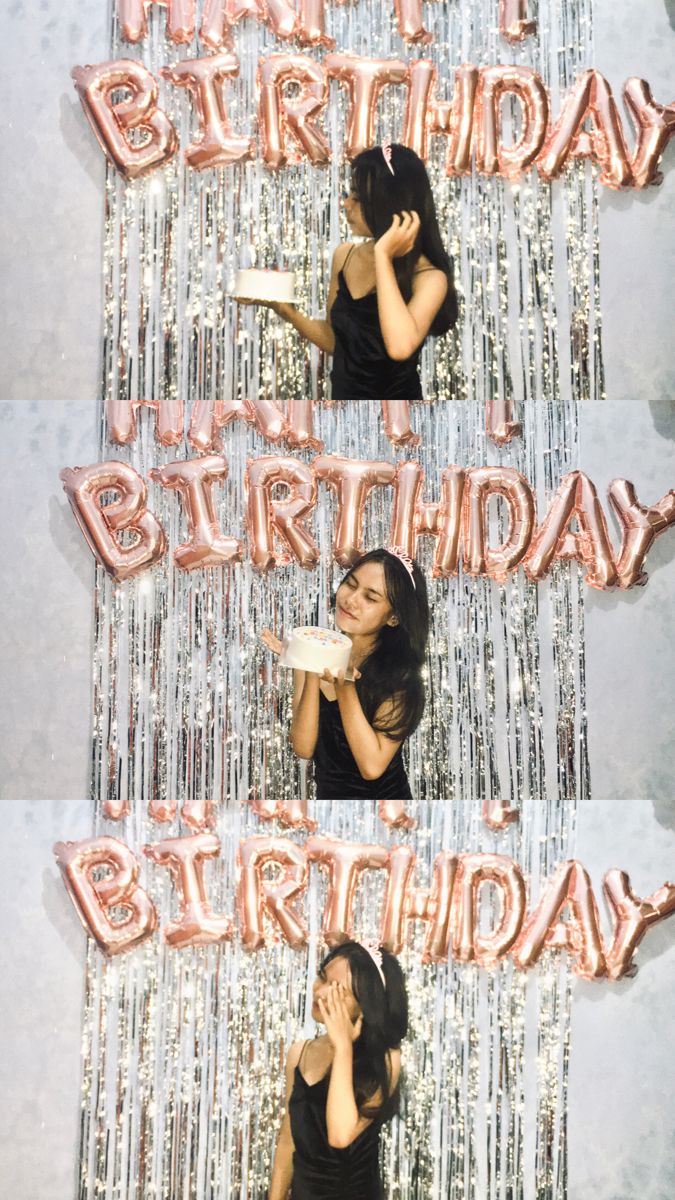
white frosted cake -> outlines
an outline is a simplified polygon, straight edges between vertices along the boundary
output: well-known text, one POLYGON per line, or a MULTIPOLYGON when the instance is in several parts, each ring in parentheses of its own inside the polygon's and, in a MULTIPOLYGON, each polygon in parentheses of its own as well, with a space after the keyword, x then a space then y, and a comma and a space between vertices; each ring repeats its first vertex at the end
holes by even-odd
POLYGON ((353 642, 345 635, 330 629, 319 627, 299 627, 294 629, 280 658, 280 663, 284 666, 320 674, 327 668, 333 674, 342 671, 347 672, 353 642))
POLYGON ((254 269, 241 269, 237 271, 233 295, 239 299, 261 300, 279 302, 293 303, 295 298, 295 276, 294 272, 254 269))

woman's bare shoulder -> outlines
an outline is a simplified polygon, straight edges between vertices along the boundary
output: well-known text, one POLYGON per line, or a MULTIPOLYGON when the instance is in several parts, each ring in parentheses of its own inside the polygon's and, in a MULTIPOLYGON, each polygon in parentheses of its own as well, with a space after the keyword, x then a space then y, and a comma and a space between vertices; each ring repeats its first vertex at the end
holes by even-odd
POLYGON ((306 1044, 306 1039, 300 1039, 292 1043, 288 1051, 286 1062, 287 1070, 292 1071, 297 1067, 303 1050, 306 1044))
POLYGON ((350 242, 345 242, 339 244, 334 251, 333 256, 333 264, 336 270, 340 270, 344 264, 347 257, 350 252, 354 247, 354 243, 350 242))

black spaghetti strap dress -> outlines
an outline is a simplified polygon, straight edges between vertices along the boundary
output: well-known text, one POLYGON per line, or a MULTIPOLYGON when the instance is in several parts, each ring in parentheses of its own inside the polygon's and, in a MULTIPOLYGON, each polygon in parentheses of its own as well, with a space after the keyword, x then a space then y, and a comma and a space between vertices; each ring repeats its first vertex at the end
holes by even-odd
POLYGON ((344 270, 353 251, 353 246, 348 253, 338 277, 338 291, 330 313, 330 320, 335 336, 335 344, 331 377, 332 398, 340 400, 371 399, 422 399, 422 392, 418 369, 421 347, 408 359, 401 361, 391 359, 386 351, 380 325, 376 290, 357 298, 352 297, 345 280, 344 270))
POLYGON ((403 763, 402 748, 398 748, 384 773, 375 780, 364 779, 359 770, 346 737, 337 700, 331 702, 320 689, 319 726, 317 742, 313 758, 318 799, 412 799, 412 794, 403 763))
POLYGON ((379 1171, 379 1140, 382 1121, 375 1119, 347 1148, 339 1149, 330 1146, 327 1132, 326 1109, 330 1072, 314 1084, 309 1086, 302 1073, 301 1067, 307 1043, 305 1043, 295 1075, 288 1108, 294 1146, 291 1200, 383 1200, 384 1194, 379 1171))

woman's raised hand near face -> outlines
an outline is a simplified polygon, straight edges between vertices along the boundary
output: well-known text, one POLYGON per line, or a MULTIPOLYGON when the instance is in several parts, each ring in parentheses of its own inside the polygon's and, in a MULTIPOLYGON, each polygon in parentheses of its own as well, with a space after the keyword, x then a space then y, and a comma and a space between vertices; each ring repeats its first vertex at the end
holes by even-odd
POLYGON ((420 218, 417 212, 405 211, 401 214, 394 214, 390 228, 375 242, 375 251, 383 252, 391 259, 404 256, 411 251, 415 243, 420 227, 420 218))
POLYGON ((360 1037, 363 1019, 361 1013, 353 1022, 347 1008, 344 985, 333 981, 324 995, 317 997, 317 1003, 331 1043, 336 1051, 342 1048, 349 1047, 360 1037))

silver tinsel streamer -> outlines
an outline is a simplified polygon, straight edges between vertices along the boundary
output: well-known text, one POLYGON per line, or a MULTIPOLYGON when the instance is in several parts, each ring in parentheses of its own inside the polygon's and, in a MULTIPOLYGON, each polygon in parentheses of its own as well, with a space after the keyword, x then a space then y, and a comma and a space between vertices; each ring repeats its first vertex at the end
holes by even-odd
MULTIPOLYGON (((290 695, 258 639, 262 628, 328 622, 339 573, 331 562, 334 498, 322 487, 312 527, 321 549, 320 568, 309 574, 290 564, 261 579, 244 563, 230 571, 180 573, 167 558, 160 568, 120 587, 96 571, 93 773, 94 831, 120 837, 133 848, 190 830, 179 814, 212 810, 223 853, 205 872, 214 911, 234 911, 236 846, 250 833, 275 831, 302 842, 304 832, 262 823, 249 803, 304 797, 321 833, 391 845, 406 839, 418 855, 418 885, 426 884, 437 851, 497 851, 514 857, 530 880, 532 898, 556 865, 572 853, 576 804, 588 791, 584 683, 583 586, 576 566, 561 566, 538 588, 517 572, 503 585, 462 574, 450 581, 431 581, 432 542, 419 542, 433 608, 425 718, 407 749, 417 829, 391 833, 368 802, 317 803, 287 741, 290 695), (480 820, 485 797, 498 797, 519 810, 520 822, 494 834, 480 820), (149 815, 171 800, 179 804, 176 820, 161 825, 149 815)), ((247 956, 237 942, 176 953, 157 938, 111 963, 89 949, 84 1030, 80 1198, 260 1199, 266 1195, 282 1101, 283 1055, 293 1038, 310 1033, 308 994, 318 958, 325 880, 316 871, 305 904, 312 935, 307 953, 273 940, 266 950, 247 956)), ((424 348, 425 402, 412 407, 420 449, 399 451, 384 436, 377 401, 317 407, 316 431, 329 451, 356 458, 416 459, 424 465, 427 499, 436 499, 443 466, 504 463, 521 469, 538 492, 540 512, 563 474, 578 465, 577 405, 602 393, 598 280, 597 202, 590 168, 577 165, 553 188, 528 173, 517 186, 497 178, 446 179, 440 139, 433 139, 430 174, 464 300, 457 334, 424 348), (497 449, 485 434, 485 405, 507 397, 523 427, 523 438, 497 449)), ((324 362, 265 311, 239 308, 226 298, 237 265, 277 265, 298 272, 302 307, 322 312, 331 250, 340 238, 338 198, 348 175, 341 158, 346 100, 335 84, 325 125, 335 156, 326 171, 299 164, 271 177, 258 160, 223 172, 196 172, 175 165, 131 186, 110 169, 106 187, 103 402, 111 398, 185 399, 187 422, 193 402, 240 394, 277 399, 327 392, 324 362)), ((506 962, 491 972, 456 964, 421 965, 421 928, 402 957, 412 1001, 402 1113, 383 1138, 383 1167, 388 1197, 461 1200, 562 1200, 566 1193, 566 1119, 570 978, 565 958, 550 954, 526 977, 506 962)), ((590 2, 531 4, 539 33, 514 49, 498 37, 496 0, 427 5, 424 19, 435 40, 422 50, 399 41, 392 8, 360 2, 328 9, 327 26, 339 49, 367 55, 433 58, 449 93, 454 64, 516 61, 535 66, 557 98, 592 61, 590 2)), ((230 476, 216 497, 222 531, 246 539, 244 477, 247 458, 274 451, 255 431, 236 423, 222 435, 230 476)), ((279 47, 267 29, 245 20, 234 35, 242 72, 232 87, 231 117, 236 131, 252 131, 257 59, 279 47)), ((147 478, 151 467, 195 453, 187 446, 161 449, 150 412, 140 411, 137 441, 125 448, 110 443, 102 420, 101 457, 127 460, 147 478)), ((163 13, 152 8, 149 39, 139 48, 125 45, 111 22, 111 57, 139 57, 151 70, 203 51, 166 42, 163 13)), ((150 503, 174 546, 187 537, 177 496, 150 484, 150 503)), ((382 882, 374 872, 358 890, 357 935, 375 937, 382 882)), ((366 545, 387 544, 392 493, 381 489, 368 503, 366 545)), ((176 908, 169 873, 144 861, 143 877, 164 922, 176 908)), ((379 106, 378 137, 396 140, 403 122, 404 90, 389 88, 379 106)), ((186 145, 195 126, 185 93, 163 85, 163 102, 186 145)))

